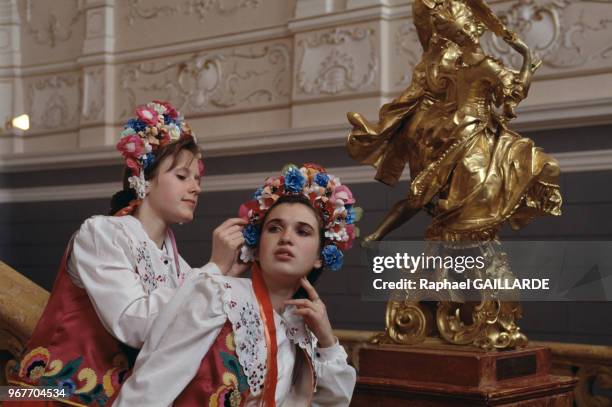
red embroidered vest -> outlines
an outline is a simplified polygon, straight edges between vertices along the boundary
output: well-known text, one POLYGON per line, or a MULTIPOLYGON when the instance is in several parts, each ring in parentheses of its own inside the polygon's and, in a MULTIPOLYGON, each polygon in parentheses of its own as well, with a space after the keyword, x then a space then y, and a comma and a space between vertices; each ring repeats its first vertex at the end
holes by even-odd
POLYGON ((110 406, 115 398, 122 383, 127 379, 138 351, 123 344, 109 334, 101 323, 85 290, 76 286, 67 274, 66 265, 69 248, 65 253, 47 305, 28 343, 20 361, 11 361, 7 366, 7 377, 10 384, 26 386, 51 386, 63 388, 70 397, 62 399, 74 405, 101 406, 110 406))
POLYGON ((173 407, 186 407, 205 406, 210 407, 243 406, 249 394, 249 384, 240 364, 235 349, 234 336, 231 323, 227 321, 220 332, 215 341, 203 359, 195 376, 174 402, 173 407))

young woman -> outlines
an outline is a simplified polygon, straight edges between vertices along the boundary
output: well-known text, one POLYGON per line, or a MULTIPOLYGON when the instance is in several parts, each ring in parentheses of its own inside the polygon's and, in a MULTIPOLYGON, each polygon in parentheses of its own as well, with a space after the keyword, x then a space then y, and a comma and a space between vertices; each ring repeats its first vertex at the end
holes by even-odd
MULTIPOLYGON (((114 196, 111 203, 113 216, 95 216, 85 221, 68 245, 48 303, 20 361, 12 364, 8 370, 9 382, 14 385, 60 387, 63 391, 62 402, 73 405, 110 405, 131 368, 138 349, 142 346, 157 315, 181 285, 188 285, 192 276, 197 274, 179 255, 170 225, 191 221, 198 201, 203 165, 195 137, 183 119, 169 103, 155 101, 137 108, 137 117, 128 121, 117 146, 126 161, 124 189, 114 196)), ((237 249, 243 242, 242 229, 245 221, 237 218, 228 220, 214 231, 211 261, 197 272, 216 274, 227 273, 237 257, 237 249)))
POLYGON ((136 362, 134 373, 126 382, 114 404, 119 407, 139 405, 210 406, 348 406, 356 379, 355 370, 346 363, 347 355, 334 336, 324 304, 312 285, 324 267, 336 271, 342 266, 343 252, 350 247, 355 236, 354 222, 358 211, 350 190, 318 165, 306 164, 301 169, 289 166, 281 177, 270 178, 256 191, 254 199, 241 207, 241 213, 249 222, 245 229, 245 245, 241 258, 252 261, 252 280, 210 274, 201 269, 190 286, 183 286, 157 319, 136 362))

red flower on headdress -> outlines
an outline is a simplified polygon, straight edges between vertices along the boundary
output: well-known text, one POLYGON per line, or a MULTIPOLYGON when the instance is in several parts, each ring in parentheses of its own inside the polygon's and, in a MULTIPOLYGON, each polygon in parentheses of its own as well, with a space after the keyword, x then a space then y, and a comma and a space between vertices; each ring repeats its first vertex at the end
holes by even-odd
POLYGON ((174 119, 178 118, 178 113, 174 107, 168 102, 167 101, 153 100, 153 103, 156 103, 165 107, 166 109, 166 113, 170 118, 174 119))
POLYGON ((171 140, 171 138, 169 134, 166 130, 162 128, 158 137, 159 139, 159 145, 160 147, 164 147, 169 144, 170 144, 171 140))
POLYGON ((315 209, 318 210, 321 215, 326 226, 333 220, 334 208, 330 200, 326 199, 318 198, 313 201, 311 201, 315 209))
POLYGON ((260 215, 262 211, 259 204, 257 200, 252 200, 245 203, 240 206, 238 216, 248 221, 252 220, 250 219, 260 215))
POLYGON ((140 165, 138 161, 132 158, 127 158, 126 161, 126 166, 131 169, 132 175, 137 176, 141 175, 140 174, 140 165))
POLYGON ((136 114, 140 120, 149 126, 156 126, 158 122, 159 115, 155 110, 145 105, 141 105, 136 108, 136 114))
POLYGON ((352 248, 355 237, 355 229, 354 225, 350 224, 352 225, 347 225, 345 226, 345 230, 348 235, 348 240, 344 242, 339 242, 338 241, 337 246, 340 250, 345 251, 351 248, 352 248))
POLYGON ((116 147, 126 159, 130 158, 137 159, 144 153, 145 147, 144 141, 136 134, 131 134, 121 138, 117 144, 116 147))
POLYGON ((202 159, 198 159, 198 166, 199 174, 200 176, 204 176, 205 171, 205 167, 204 162, 202 159))

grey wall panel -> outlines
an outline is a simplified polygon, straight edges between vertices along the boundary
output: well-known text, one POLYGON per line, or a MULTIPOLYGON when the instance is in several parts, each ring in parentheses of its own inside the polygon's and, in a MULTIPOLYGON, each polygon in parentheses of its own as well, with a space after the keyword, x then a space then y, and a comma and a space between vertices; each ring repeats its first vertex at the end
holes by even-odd
MULTIPOLYGON (((0 205, 0 258, 45 288, 50 289, 64 248, 69 238, 83 220, 92 215, 105 213, 108 207, 108 198, 66 202, 33 202, 0 205)), ((517 237, 535 239, 559 238, 612 240, 612 195, 605 187, 612 176, 612 171, 563 174, 562 185, 565 201, 563 217, 540 218, 519 233, 505 229, 501 235, 507 238, 517 237)), ((522 329, 533 339, 609 344, 612 337, 612 303, 524 303, 524 317, 521 323, 522 329)), ((348 253, 345 268, 337 273, 326 273, 321 278, 318 289, 328 305, 330 315, 335 327, 349 329, 382 329, 385 303, 362 301, 359 275, 360 259, 357 250, 348 253)), ((200 266, 209 259, 212 230, 226 218, 235 215, 240 204, 251 196, 252 191, 228 191, 202 194, 195 222, 175 227, 181 253, 192 266, 200 266)), ((405 196, 407 185, 404 181, 398 188, 389 188, 379 183, 356 184, 351 186, 359 203, 367 212, 359 226, 363 235, 371 232, 382 218, 391 204, 405 196)), ((429 221, 427 215, 421 213, 389 237, 393 239, 421 239, 429 221)), ((274 162, 273 171, 278 171, 281 167, 274 162)))

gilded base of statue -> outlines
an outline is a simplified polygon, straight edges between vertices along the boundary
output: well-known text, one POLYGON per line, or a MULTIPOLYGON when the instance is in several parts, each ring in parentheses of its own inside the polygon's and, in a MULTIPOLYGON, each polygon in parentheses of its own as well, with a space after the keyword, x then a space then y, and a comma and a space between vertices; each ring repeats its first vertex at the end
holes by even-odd
POLYGON ((431 302, 418 302, 406 300, 400 300, 391 298, 387 304, 386 317, 386 331, 373 338, 371 342, 375 344, 379 343, 411 345, 422 343, 428 336, 438 336, 450 344, 459 345, 469 345, 486 350, 499 349, 512 349, 526 346, 528 342, 527 337, 521 332, 516 322, 521 316, 521 307, 519 302, 506 302, 489 299, 484 300, 478 303, 455 303, 447 301, 431 302))
POLYGON ((368 345, 359 351, 360 371, 351 407, 369 406, 409 405, 415 407, 470 406, 572 407, 574 398, 573 391, 577 379, 561 376, 550 375, 551 355, 549 348, 539 347, 529 347, 518 350, 489 352, 471 347, 447 345, 441 341, 430 338, 421 344, 410 347, 384 344, 368 345))

